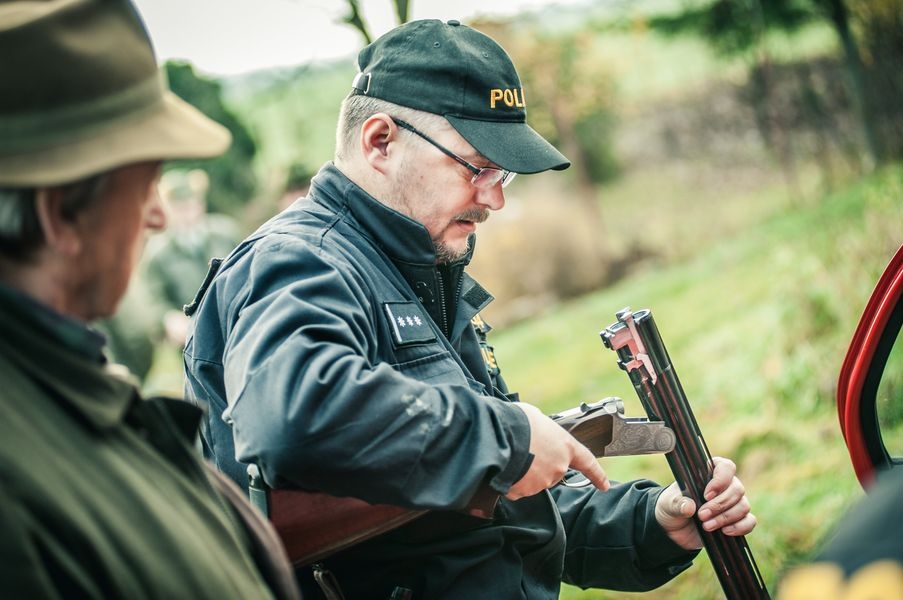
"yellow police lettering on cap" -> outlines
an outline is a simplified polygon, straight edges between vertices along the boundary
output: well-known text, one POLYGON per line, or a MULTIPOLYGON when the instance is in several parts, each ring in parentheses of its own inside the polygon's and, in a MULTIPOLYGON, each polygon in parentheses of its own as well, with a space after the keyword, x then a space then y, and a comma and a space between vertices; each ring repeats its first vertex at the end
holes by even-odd
POLYGON ((496 88, 490 90, 490 108, 495 109, 498 102, 500 101, 508 107, 525 108, 525 102, 523 89, 513 89, 509 88, 503 89, 496 88))

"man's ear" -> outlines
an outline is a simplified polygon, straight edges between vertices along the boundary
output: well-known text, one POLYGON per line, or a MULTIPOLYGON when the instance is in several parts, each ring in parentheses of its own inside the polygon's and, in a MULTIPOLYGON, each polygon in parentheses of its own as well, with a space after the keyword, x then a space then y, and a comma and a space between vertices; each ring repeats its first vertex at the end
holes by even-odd
POLYGON ((366 119, 361 128, 360 141, 362 155, 372 168, 384 174, 392 170, 392 163, 400 157, 399 148, 396 144, 399 134, 399 130, 392 119, 386 113, 378 113, 366 119))
POLYGON ((66 256, 74 256, 80 252, 82 245, 82 239, 74 221, 63 214, 63 206, 64 194, 60 188, 39 188, 36 193, 35 200, 37 217, 41 227, 47 247, 66 256))

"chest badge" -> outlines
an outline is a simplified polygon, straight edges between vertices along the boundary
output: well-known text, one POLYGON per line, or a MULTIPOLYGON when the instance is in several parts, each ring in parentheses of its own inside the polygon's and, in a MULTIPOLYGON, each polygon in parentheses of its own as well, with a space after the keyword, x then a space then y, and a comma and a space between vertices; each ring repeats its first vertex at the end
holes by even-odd
POLYGON ((436 340, 436 335, 430 324, 429 319, 418 304, 413 302, 388 302, 383 305, 396 346, 401 346, 428 342, 436 340))

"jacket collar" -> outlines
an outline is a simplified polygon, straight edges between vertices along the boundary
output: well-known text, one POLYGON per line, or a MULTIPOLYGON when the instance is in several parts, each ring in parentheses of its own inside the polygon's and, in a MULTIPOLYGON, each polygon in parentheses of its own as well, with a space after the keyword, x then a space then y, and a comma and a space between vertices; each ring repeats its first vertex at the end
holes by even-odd
POLYGON ((103 356, 104 337, 79 322, 59 314, 16 290, 0 284, 0 331, 5 332, 0 338, 0 359, 4 359, 51 391, 60 402, 69 406, 97 429, 113 427, 122 421, 127 410, 137 398, 137 390, 129 380, 116 374, 103 356))
MULTIPOLYGON (((370 239, 395 262, 433 267, 436 262, 435 248, 428 232, 423 225, 377 200, 344 175, 333 163, 327 163, 312 180, 308 198, 336 212, 344 212, 350 214, 363 235, 370 239)), ((459 262, 465 265, 469 263, 472 255, 474 240, 472 236, 470 252, 459 262)))

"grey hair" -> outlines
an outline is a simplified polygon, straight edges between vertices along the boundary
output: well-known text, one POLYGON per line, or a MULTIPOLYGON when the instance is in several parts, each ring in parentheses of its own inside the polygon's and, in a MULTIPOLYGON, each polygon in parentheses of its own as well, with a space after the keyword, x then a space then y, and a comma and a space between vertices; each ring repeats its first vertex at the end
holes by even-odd
POLYGON ((336 133, 336 146, 335 157, 336 161, 349 159, 360 128, 367 119, 377 113, 385 113, 403 120, 419 129, 425 129, 429 131, 437 131, 444 127, 450 127, 449 122, 440 115, 407 107, 376 98, 360 95, 349 95, 342 103, 336 133))
MULTIPOLYGON (((37 213, 36 202, 39 190, 35 188, 0 188, 0 256, 20 262, 28 262, 44 243, 44 236, 37 213)), ((106 188, 110 173, 108 172, 89 177, 78 181, 58 186, 63 195, 60 214, 68 221, 73 221, 79 213, 98 199, 106 188)))

